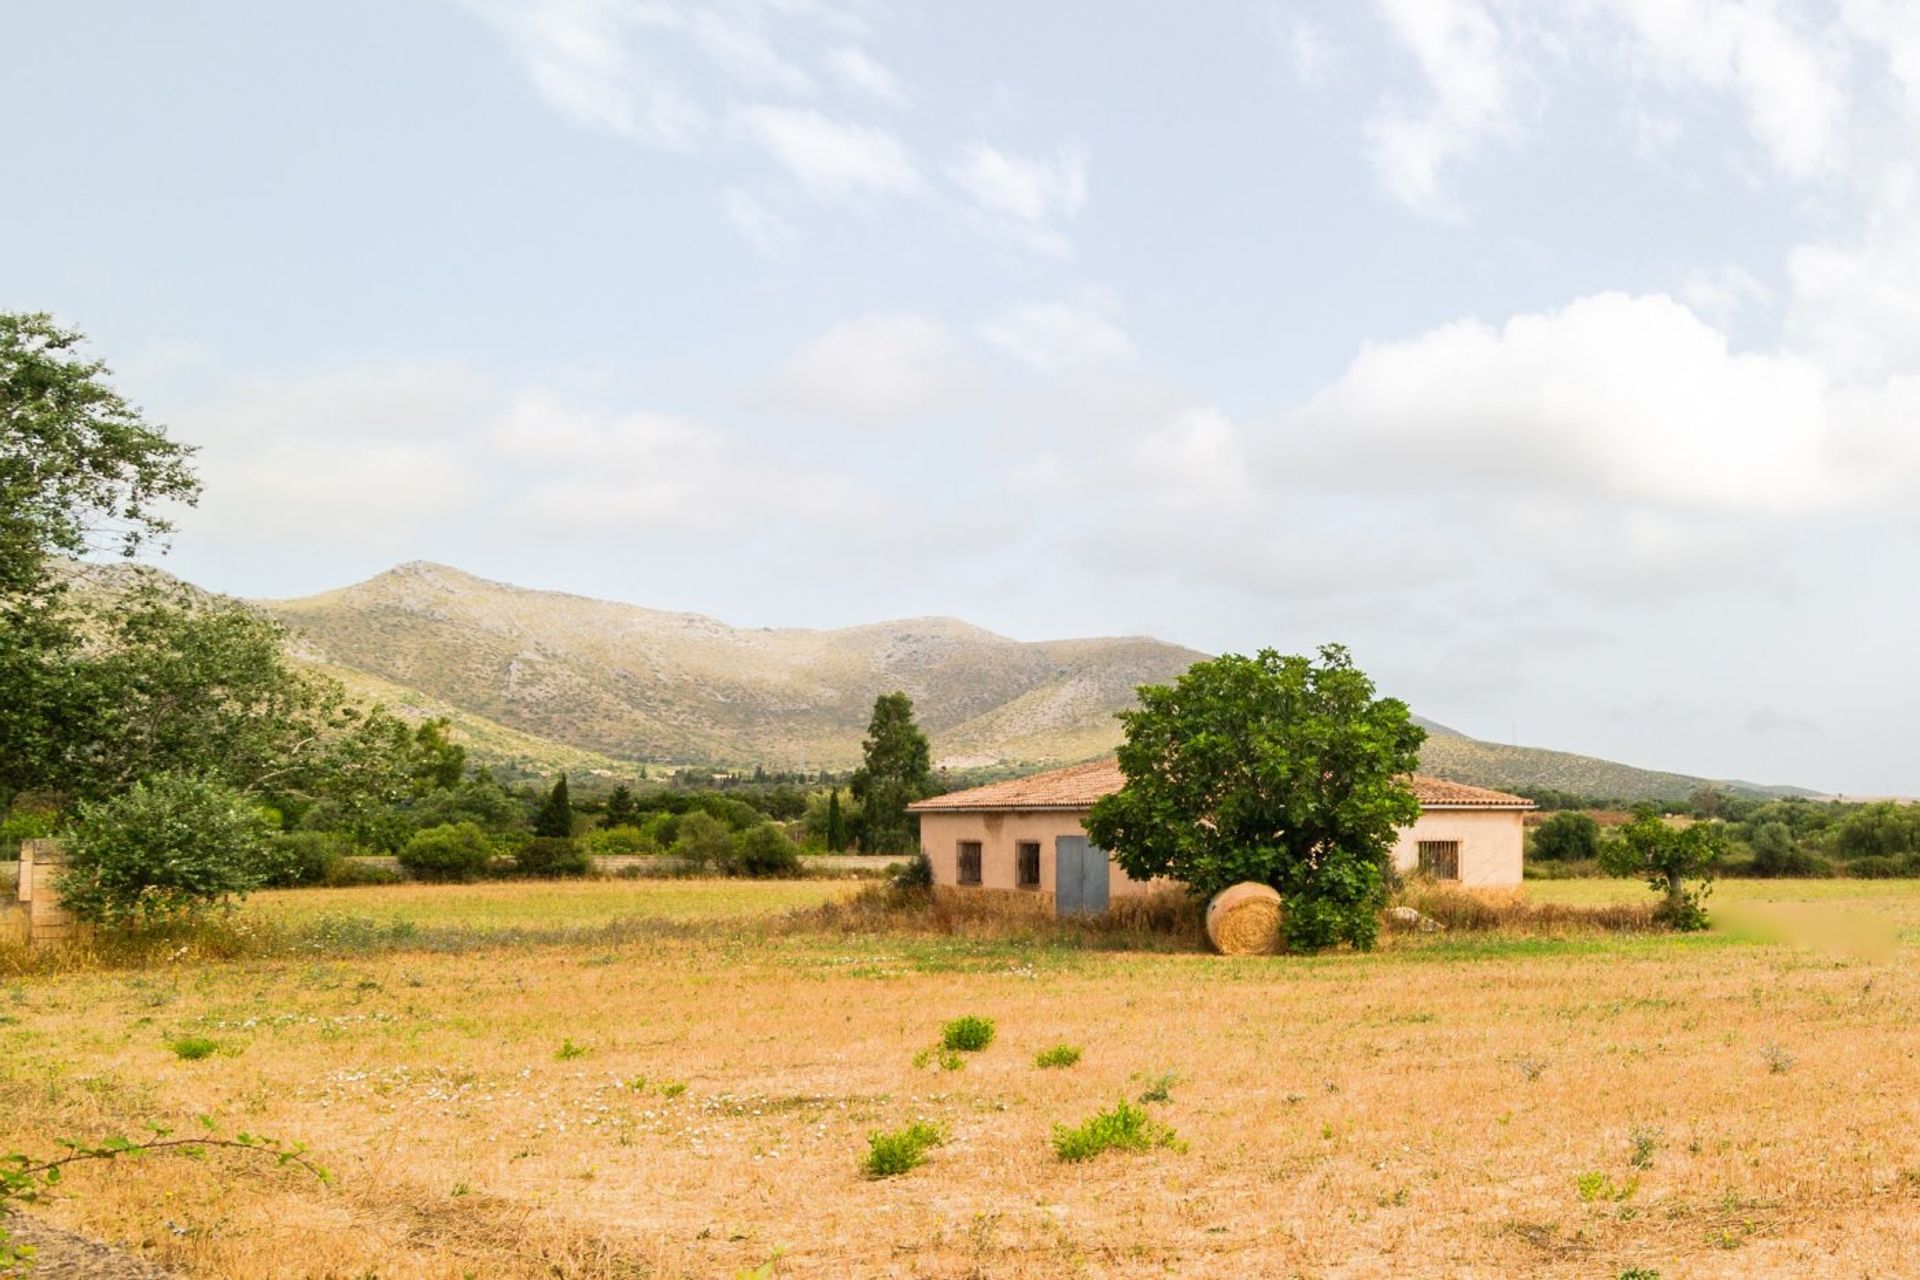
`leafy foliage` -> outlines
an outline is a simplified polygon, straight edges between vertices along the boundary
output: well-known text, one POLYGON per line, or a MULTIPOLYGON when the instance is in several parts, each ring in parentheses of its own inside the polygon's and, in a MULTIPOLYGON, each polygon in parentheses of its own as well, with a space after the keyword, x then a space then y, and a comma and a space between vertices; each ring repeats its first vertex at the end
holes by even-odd
POLYGON ((1531 853, 1534 858, 1546 861, 1590 861, 1598 856, 1600 844, 1600 828, 1598 822, 1588 814, 1570 811, 1551 814, 1532 834, 1531 853))
POLYGON ((69 864, 59 890, 66 905, 83 919, 110 924, 147 924, 191 914, 256 889, 264 875, 268 825, 258 810, 234 789, 207 778, 165 773, 137 783, 111 799, 81 804, 69 842, 69 864))
POLYGON ((1642 806, 1616 836, 1603 844, 1600 857, 1601 867, 1613 876, 1643 876, 1651 889, 1665 896, 1655 918, 1681 932, 1705 929, 1709 923, 1703 900, 1711 893, 1711 865, 1725 850, 1724 828, 1718 822, 1696 822, 1684 827, 1669 826, 1651 807, 1642 806), (1686 883, 1689 878, 1698 882, 1690 889, 1686 883))
POLYGON ((732 832, 725 822, 703 811, 696 811, 680 817, 671 852, 692 870, 725 869, 733 851, 732 832))
POLYGON ((917 1122, 897 1131, 874 1131, 869 1136, 869 1150, 862 1164, 863 1170, 869 1178, 878 1179, 903 1175, 922 1164, 929 1149, 945 1142, 944 1132, 937 1126, 926 1122, 917 1122))
POLYGON ((61 327, 46 313, 0 312, 0 594, 28 593, 43 584, 49 555, 77 556, 106 547, 131 555, 147 540, 172 528, 157 510, 165 502, 194 502, 200 489, 190 467, 192 450, 169 439, 111 386, 104 362, 79 355, 83 335, 61 327))
POLYGON ((1157 1148, 1180 1149, 1181 1145, 1171 1127, 1152 1119, 1145 1109, 1122 1099, 1111 1109, 1097 1113, 1078 1126, 1055 1125, 1052 1134, 1052 1145, 1058 1159, 1065 1162, 1078 1162, 1091 1159, 1109 1150, 1142 1152, 1157 1148))
POLYGON ((636 824, 641 812, 629 787, 619 783, 610 793, 603 809, 603 826, 607 828, 630 827, 636 824))
POLYGON ((909 852, 918 846, 918 826, 906 806, 933 793, 930 747, 927 739, 914 722, 912 700, 902 691, 877 697, 863 747, 863 765, 851 776, 851 791, 862 807, 861 844, 866 852, 890 854, 909 852))
POLYGON ((483 875, 498 849, 486 832, 473 823, 463 822, 428 828, 415 833, 398 854, 399 864, 419 879, 433 881, 471 881, 483 875))
POLYGON ((514 854, 515 868, 521 875, 538 878, 586 877, 593 872, 592 858, 575 840, 537 835, 517 849, 514 854))
POLYGON ((1080 1047, 1066 1043, 1060 1043, 1041 1051, 1035 1056, 1034 1065, 1042 1069, 1056 1069, 1070 1067, 1078 1063, 1083 1055, 1080 1047))
POLYGON ((791 840, 774 824, 764 822, 734 836, 729 870, 734 874, 751 877, 766 878, 797 875, 802 871, 798 851, 791 840))
POLYGON ((1387 863, 1397 830, 1418 818, 1419 805, 1402 778, 1413 770, 1424 734, 1400 700, 1375 698, 1373 682, 1353 666, 1344 647, 1327 645, 1316 660, 1264 650, 1253 659, 1234 654, 1196 664, 1172 685, 1140 688, 1140 708, 1120 714, 1126 738, 1117 755, 1126 780, 1121 790, 1096 802, 1086 824, 1089 834, 1135 879, 1173 876, 1204 897, 1244 880, 1269 884, 1286 898, 1285 932, 1291 948, 1313 952, 1341 942, 1371 948, 1387 892, 1387 863))
POLYGON ((569 839, 573 832, 573 817, 567 775, 562 772, 552 787, 534 820, 533 831, 535 836, 558 839, 569 839))
POLYGON ((950 1051, 963 1052, 977 1052, 985 1049, 993 1042, 996 1030, 994 1023, 991 1019, 975 1015, 966 1015, 946 1023, 943 1028, 941 1041, 942 1047, 950 1051))

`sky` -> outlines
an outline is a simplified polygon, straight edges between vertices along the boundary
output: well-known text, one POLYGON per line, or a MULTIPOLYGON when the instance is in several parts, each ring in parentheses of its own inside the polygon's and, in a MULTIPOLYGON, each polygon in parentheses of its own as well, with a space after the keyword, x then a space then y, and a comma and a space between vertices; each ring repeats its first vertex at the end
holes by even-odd
POLYGON ((0 11, 0 105, 13 122, 0 216, 0 307, 48 311, 89 334, 124 392, 198 452, 205 497, 180 519, 166 567, 207 587, 260 598, 308 595, 420 558, 519 584, 710 614, 740 626, 834 626, 941 613, 1023 639, 1141 632, 1216 652, 1347 644, 1383 690, 1463 732, 1697 773, 1863 794, 1920 792, 1913 724, 1920 678, 1920 7, 1901 0, 1402 0, 910 4, 902 0, 338 0, 315 6, 228 0, 19 0, 0 11))

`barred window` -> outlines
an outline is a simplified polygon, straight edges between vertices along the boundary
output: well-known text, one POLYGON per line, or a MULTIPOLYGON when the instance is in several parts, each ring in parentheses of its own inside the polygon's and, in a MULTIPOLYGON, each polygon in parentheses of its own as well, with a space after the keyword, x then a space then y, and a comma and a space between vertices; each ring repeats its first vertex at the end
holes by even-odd
POLYGON ((1418 841, 1418 871, 1439 880, 1459 880, 1459 841, 1428 841, 1418 841))
POLYGON ((1020 888, 1038 888, 1041 880, 1040 865, 1040 843, 1023 841, 1016 844, 1016 885, 1020 888))
POLYGON ((957 882, 963 885, 980 885, 982 880, 982 844, 976 841, 958 841, 957 882))

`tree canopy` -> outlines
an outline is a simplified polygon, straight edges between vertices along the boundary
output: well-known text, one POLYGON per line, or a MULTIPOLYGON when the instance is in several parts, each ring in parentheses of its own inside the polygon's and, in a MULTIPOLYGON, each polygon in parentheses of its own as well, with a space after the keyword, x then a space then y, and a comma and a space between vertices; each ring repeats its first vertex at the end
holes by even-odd
POLYGON ((1672 928, 1685 931, 1705 929, 1709 921, 1703 902, 1712 890, 1711 864, 1725 851, 1724 827, 1718 822, 1702 821, 1683 826, 1669 825, 1652 806, 1644 805, 1637 808, 1632 820, 1601 846, 1601 867, 1612 875, 1644 877, 1651 889, 1664 895, 1655 917, 1672 928), (1698 882, 1690 889, 1685 882, 1691 878, 1698 882))
POLYGON ((1342 942, 1365 948, 1374 944, 1386 891, 1389 856, 1398 829, 1417 819, 1420 808, 1404 777, 1414 769, 1425 734, 1399 699, 1376 698, 1373 684, 1339 645, 1326 645, 1315 659, 1263 650, 1254 658, 1231 654, 1196 664, 1171 685, 1141 687, 1139 708, 1120 713, 1125 736, 1117 754, 1126 784, 1094 805, 1087 824, 1088 833, 1134 878, 1174 877, 1205 897, 1243 880, 1268 884, 1284 896, 1286 941, 1295 950, 1317 950, 1342 942))
POLYGON ((880 695, 875 702, 863 748, 863 764, 851 777, 851 791, 862 807, 861 841, 864 852, 890 854, 911 852, 918 848, 917 825, 906 806, 934 792, 929 741, 914 722, 912 701, 904 691, 880 695))

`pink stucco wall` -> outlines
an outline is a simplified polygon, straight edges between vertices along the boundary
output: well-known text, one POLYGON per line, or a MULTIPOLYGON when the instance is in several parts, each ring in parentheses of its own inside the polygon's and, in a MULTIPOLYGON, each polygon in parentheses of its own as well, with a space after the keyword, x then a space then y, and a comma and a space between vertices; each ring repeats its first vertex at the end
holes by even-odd
MULTIPOLYGON (((1016 843, 1035 840, 1040 846, 1040 886, 1034 892, 1051 897, 1055 888, 1055 840, 1062 835, 1082 835, 1085 810, 1071 811, 930 812, 920 815, 921 845, 931 862, 936 885, 957 884, 958 844, 963 841, 978 841, 982 844, 981 888, 1016 890, 1016 843)), ((1523 843, 1522 813, 1514 810, 1426 809, 1416 823, 1402 831, 1393 852, 1395 866, 1409 872, 1417 863, 1418 840, 1457 840, 1460 845, 1460 884, 1472 887, 1519 886, 1523 843)), ((1110 893, 1114 897, 1147 892, 1171 882, 1134 880, 1116 865, 1110 866, 1110 893)))

